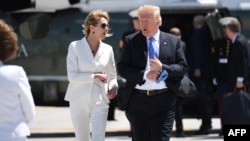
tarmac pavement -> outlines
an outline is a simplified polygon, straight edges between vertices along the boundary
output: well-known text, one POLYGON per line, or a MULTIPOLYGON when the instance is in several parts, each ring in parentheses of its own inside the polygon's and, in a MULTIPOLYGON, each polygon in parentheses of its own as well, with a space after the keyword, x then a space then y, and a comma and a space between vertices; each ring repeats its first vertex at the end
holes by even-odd
MULTIPOLYGON (((29 141, 74 141, 74 132, 72 126, 70 115, 68 107, 44 106, 36 106, 36 118, 34 123, 30 126, 31 132, 31 136, 29 137, 29 141)), ((201 123, 201 120, 194 118, 183 118, 184 133, 188 136, 184 138, 176 138, 173 136, 170 141, 194 141, 192 140, 199 141, 203 140, 210 141, 223 141, 223 137, 219 137, 218 135, 220 127, 220 118, 212 118, 212 129, 209 135, 193 136, 192 133, 198 130, 201 123)), ((124 111, 117 109, 116 108, 115 115, 116 121, 107 121, 106 133, 106 137, 107 135, 106 141, 131 141, 131 138, 129 137, 130 125, 127 119, 126 119, 124 111)), ((175 131, 175 124, 173 128, 173 134, 175 131)))
MULTIPOLYGON (((210 135, 194 136, 190 136, 182 138, 171 137, 170 140, 171 141, 222 141, 224 140, 223 137, 218 137, 217 134, 208 134, 210 135)), ((74 141, 74 138, 72 137, 56 137, 52 138, 30 138, 29 141, 74 141)), ((105 141, 131 141, 131 138, 127 136, 111 136, 109 137, 110 136, 106 137, 105 141)))

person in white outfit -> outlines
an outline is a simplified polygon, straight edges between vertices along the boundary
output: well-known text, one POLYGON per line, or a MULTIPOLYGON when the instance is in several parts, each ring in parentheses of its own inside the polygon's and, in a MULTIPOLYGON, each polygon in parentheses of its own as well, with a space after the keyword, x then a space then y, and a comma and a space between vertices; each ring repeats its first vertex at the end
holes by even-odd
POLYGON ((0 141, 27 141, 30 134, 29 125, 34 121, 35 115, 35 106, 32 94, 30 85, 28 79, 24 70, 21 66, 13 65, 7 65, 6 62, 14 58, 18 49, 17 42, 17 37, 12 28, 4 21, 0 19, 0 88, 0 141))
POLYGON ((86 35, 80 40, 73 41, 69 44, 67 58, 67 75, 69 82, 65 97, 65 101, 69 101, 70 112, 74 130, 75 132, 76 141, 105 141, 105 131, 107 119, 109 105, 110 99, 113 99, 117 94, 117 90, 118 86, 116 68, 114 58, 113 48, 109 45, 101 41, 107 37, 113 35, 109 33, 109 27, 108 23, 109 19, 109 16, 107 12, 99 10, 95 10, 90 12, 86 18, 83 25, 83 33, 86 35))

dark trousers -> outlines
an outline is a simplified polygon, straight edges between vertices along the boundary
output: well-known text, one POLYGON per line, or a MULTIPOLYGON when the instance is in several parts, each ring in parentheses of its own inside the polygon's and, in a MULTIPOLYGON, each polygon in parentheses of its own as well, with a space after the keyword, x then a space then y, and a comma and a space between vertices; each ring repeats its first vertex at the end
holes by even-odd
POLYGON ((223 120, 222 111, 222 107, 223 97, 228 93, 233 91, 234 87, 233 87, 228 84, 218 84, 217 90, 218 92, 218 96, 219 94, 218 99, 218 108, 220 109, 218 109, 220 117, 221 123, 221 132, 223 132, 223 124, 224 124, 223 120))
POLYGON ((132 129, 132 135, 133 141, 169 141, 169 139, 172 133, 173 123, 174 123, 175 111, 174 112, 175 106, 176 96, 173 92, 169 91, 159 94, 152 96, 148 96, 145 94, 140 93, 135 91, 132 95, 130 101, 126 110, 125 111, 127 117, 131 125, 132 129))
POLYGON ((117 104, 117 99, 115 98, 113 99, 111 99, 109 105, 108 118, 108 120, 115 120, 115 111, 117 104))
POLYGON ((194 102, 196 106, 195 106, 198 118, 200 118, 202 119, 202 123, 200 127, 200 130, 207 129, 207 128, 211 128, 212 120, 212 114, 213 98, 212 94, 211 83, 207 81, 205 81, 199 78, 195 78, 194 81, 195 84, 197 88, 197 90, 199 94, 195 96, 194 101, 192 102, 194 102))
POLYGON ((183 108, 183 104, 180 98, 177 98, 175 107, 176 109, 175 115, 176 129, 177 134, 178 133, 182 133, 183 131, 183 125, 182 118, 183 108))

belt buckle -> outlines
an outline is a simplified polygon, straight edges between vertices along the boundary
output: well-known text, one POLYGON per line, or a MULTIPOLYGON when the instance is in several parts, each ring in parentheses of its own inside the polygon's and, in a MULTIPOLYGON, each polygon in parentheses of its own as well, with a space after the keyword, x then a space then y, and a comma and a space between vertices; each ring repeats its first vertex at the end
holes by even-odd
POLYGON ((150 94, 150 92, 149 94, 150 90, 147 90, 147 96, 151 95, 150 94))

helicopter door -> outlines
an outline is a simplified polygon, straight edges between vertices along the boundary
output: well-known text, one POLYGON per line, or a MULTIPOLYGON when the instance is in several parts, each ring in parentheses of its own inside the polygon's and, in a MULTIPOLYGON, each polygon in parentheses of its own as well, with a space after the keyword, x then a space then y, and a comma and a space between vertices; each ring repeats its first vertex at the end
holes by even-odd
POLYGON ((206 17, 206 21, 209 27, 214 41, 218 39, 224 38, 224 34, 223 33, 222 28, 219 23, 219 19, 222 17, 221 14, 220 14, 218 9, 215 9, 214 11, 207 14, 206 17))

